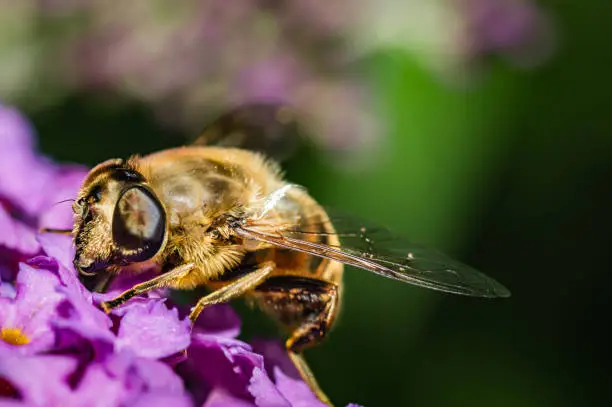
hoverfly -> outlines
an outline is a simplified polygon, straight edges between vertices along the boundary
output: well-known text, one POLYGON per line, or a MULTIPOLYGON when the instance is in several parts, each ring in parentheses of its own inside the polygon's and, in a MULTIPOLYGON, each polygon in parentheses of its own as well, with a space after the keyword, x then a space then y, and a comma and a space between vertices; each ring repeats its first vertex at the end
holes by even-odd
POLYGON ((281 177, 278 165, 257 152, 231 147, 270 132, 277 136, 292 123, 287 107, 272 104, 245 106, 219 118, 194 145, 161 151, 147 156, 108 160, 94 167, 87 176, 73 205, 75 221, 71 231, 76 249, 74 266, 83 275, 109 274, 136 272, 156 265, 161 272, 155 278, 137 285, 101 306, 107 312, 136 296, 156 288, 190 289, 205 285, 212 290, 192 308, 190 318, 193 323, 205 307, 243 297, 258 305, 291 333, 285 343, 289 355, 302 377, 321 400, 330 404, 302 356, 303 350, 320 342, 333 326, 341 305, 343 265, 350 265, 398 281, 445 292, 480 297, 508 297, 510 292, 496 281, 473 269, 432 250, 409 243, 380 228, 345 217, 332 218, 302 187, 287 182, 281 177), (275 126, 266 127, 270 120, 275 126), (212 139, 218 145, 209 145, 212 139))

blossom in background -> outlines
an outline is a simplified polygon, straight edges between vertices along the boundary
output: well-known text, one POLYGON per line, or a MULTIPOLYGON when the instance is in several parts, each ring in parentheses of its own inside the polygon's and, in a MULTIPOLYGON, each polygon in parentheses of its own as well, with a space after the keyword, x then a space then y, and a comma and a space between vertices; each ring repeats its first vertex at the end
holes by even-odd
MULTIPOLYGON (((323 146, 338 149, 358 148, 373 140, 373 119, 365 78, 356 75, 348 35, 355 19, 356 10, 348 0, 335 1, 333 5, 317 0, 282 2, 239 0, 216 0, 210 1, 186 0, 181 2, 136 0, 128 2, 101 0, 24 0, 20 5, 0 4, 0 16, 10 14, 17 17, 18 24, 7 25, 5 30, 14 29, 13 36, 22 40, 20 49, 33 50, 23 62, 29 69, 15 67, 9 75, 8 70, 12 65, 0 66, 0 93, 15 100, 47 104, 71 91, 88 90, 109 91, 124 98, 144 102, 155 108, 161 119, 173 125, 183 126, 187 134, 197 134, 209 120, 233 107, 247 102, 280 101, 293 105, 300 113, 299 118, 308 128, 308 134, 323 146), (319 105, 340 106, 351 113, 352 123, 347 123, 344 113, 333 121, 319 109, 319 105), (30 87, 26 77, 36 77, 36 90, 30 87), (20 82, 14 78, 21 74, 25 76, 20 82), (48 87, 48 92, 40 92, 41 87, 48 87), (18 81, 23 89, 15 88, 18 81)), ((17 52, 7 43, 5 52, 16 64, 17 52)))
POLYGON ((58 166, 46 158, 35 153, 35 142, 29 124, 16 109, 0 105, 0 143, 2 147, 0 163, 0 232, 0 256, 3 260, 0 264, 0 278, 13 278, 17 268, 17 263, 40 252, 41 247, 34 231, 42 227, 66 228, 71 226, 72 220, 70 202, 57 203, 75 196, 82 181, 86 174, 86 167, 74 165, 58 166))
POLYGON ((186 134, 195 134, 215 116, 241 103, 270 100, 289 102, 296 107, 307 134, 324 147, 337 150, 364 149, 383 134, 365 76, 357 74, 359 60, 373 51, 389 46, 398 47, 415 56, 427 66, 447 77, 468 72, 487 55, 500 54, 520 66, 533 66, 549 55, 552 33, 550 19, 534 2, 509 0, 382 0, 340 1, 304 0, 285 1, 215 0, 155 1, 137 0, 126 2, 104 0, 23 0, 18 2, 0 2, 0 94, 16 101, 41 106, 55 103, 69 92, 99 90, 143 102, 155 108, 162 120, 183 127, 186 134))
POLYGON ((354 34, 355 43, 362 54, 383 48, 401 49, 414 56, 416 61, 439 76, 446 83, 463 83, 466 77, 470 78, 479 73, 489 56, 498 56, 517 67, 532 68, 546 61, 554 47, 554 32, 552 18, 538 1, 496 0, 389 0, 362 1, 362 17, 354 34))
POLYGON ((533 2, 510 0, 455 0, 456 10, 464 16, 460 43, 460 47, 468 57, 473 58, 498 53, 517 66, 531 67, 539 64, 549 56, 553 45, 553 32, 550 17, 542 10, 536 7, 533 2))
POLYGON ((70 205, 53 207, 52 201, 65 193, 73 197, 85 173, 85 169, 77 166, 58 165, 36 154, 32 135, 26 121, 13 109, 0 106, 0 144, 4 146, 0 159, 0 263, 0 399, 1 405, 110 407, 117 406, 218 406, 262 407, 323 406, 304 382, 296 378, 286 355, 278 351, 282 345, 275 341, 260 341, 256 344, 258 352, 250 345, 236 338, 240 329, 240 320, 228 305, 218 305, 205 310, 192 330, 184 309, 155 292, 136 298, 107 315, 98 308, 99 303, 129 282, 118 280, 107 294, 92 294, 82 286, 72 265, 73 249, 70 237, 37 233, 38 226, 49 220, 56 227, 69 227, 70 205), (33 166, 32 176, 24 176, 26 164, 33 166), (59 212, 51 217, 43 214, 51 207, 59 212), (33 189, 24 188, 28 183, 37 187, 33 189))

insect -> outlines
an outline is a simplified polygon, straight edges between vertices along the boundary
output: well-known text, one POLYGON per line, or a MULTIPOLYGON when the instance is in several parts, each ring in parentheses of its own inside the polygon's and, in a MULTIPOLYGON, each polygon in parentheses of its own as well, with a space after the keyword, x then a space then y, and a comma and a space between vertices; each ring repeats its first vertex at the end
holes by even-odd
MULTIPOLYGON (((350 265, 402 282, 451 293, 482 297, 506 297, 510 292, 500 284, 477 271, 434 251, 407 242, 382 229, 345 217, 333 217, 301 187, 284 181, 276 163, 255 152, 236 148, 204 145, 195 145, 165 150, 147 156, 108 160, 94 167, 87 176, 73 205, 75 220, 72 233, 76 250, 74 264, 79 273, 86 275, 137 272, 155 264, 161 271, 155 278, 137 285, 101 305, 107 313, 135 296, 156 288, 190 289, 204 285, 212 290, 195 304, 189 317, 193 323, 205 307, 245 296, 278 321, 289 333, 286 346, 289 356, 303 378, 322 401, 331 405, 302 356, 304 350, 320 342, 333 326, 341 305, 343 265, 350 265)), ((244 112, 256 112, 270 116, 277 125, 285 120, 286 113, 273 104, 240 109, 218 119, 205 134, 212 134, 214 139, 224 140, 222 134, 249 135, 266 128, 244 112)))

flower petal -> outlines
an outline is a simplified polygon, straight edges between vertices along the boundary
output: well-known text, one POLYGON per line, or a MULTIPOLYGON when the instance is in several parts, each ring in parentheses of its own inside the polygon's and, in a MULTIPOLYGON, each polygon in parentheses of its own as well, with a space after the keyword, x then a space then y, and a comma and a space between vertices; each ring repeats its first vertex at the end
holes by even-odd
POLYGON ((254 403, 235 396, 231 394, 223 388, 214 388, 209 395, 206 401, 201 407, 257 407, 254 403))
POLYGON ((13 301, 4 300, 0 314, 0 327, 18 329, 27 337, 28 343, 18 347, 20 352, 30 353, 48 349, 54 344, 54 334, 51 328, 51 322, 55 317, 55 308, 63 300, 64 296, 56 291, 59 281, 55 276, 49 273, 35 269, 29 265, 21 263, 16 283, 16 295, 13 301))
POLYGON ((85 167, 73 165, 63 165, 54 167, 54 172, 53 183, 46 185, 46 189, 43 192, 46 198, 39 210, 39 215, 38 228, 44 227, 62 229, 72 229, 73 223, 73 213, 71 203, 76 197, 83 181, 88 173, 85 167))
POLYGON ((188 406, 193 405, 188 397, 180 377, 166 364, 156 360, 139 357, 130 351, 121 351, 108 358, 104 363, 104 368, 109 377, 121 382, 129 392, 124 398, 122 405, 146 405, 145 402, 155 403, 154 405, 164 405, 154 399, 168 401, 169 405, 188 406))
POLYGON ((204 308, 194 326, 194 331, 217 336, 222 336, 230 338, 234 338, 238 336, 241 326, 241 322, 239 317, 235 311, 227 304, 219 304, 204 308))
POLYGON ((0 195, 8 199, 19 208, 31 215, 37 213, 44 204, 45 195, 37 192, 46 190, 46 185, 53 183, 52 164, 46 160, 37 158, 34 152, 34 141, 32 135, 33 131, 29 123, 16 109, 0 105, 0 144, 3 150, 3 158, 0 162, 0 195))
POLYGON ((19 391, 25 403, 29 403, 40 406, 45 405, 55 405, 55 401, 69 398, 70 390, 67 381, 68 377, 76 369, 76 361, 70 357, 62 356, 27 356, 0 349, 0 375, 19 391))
POLYGON ((85 166, 69 165, 56 165, 46 158, 36 154, 32 128, 25 118, 15 109, 0 105, 0 143, 3 149, 3 158, 0 162, 0 197, 4 197, 19 209, 31 216, 38 216, 45 213, 41 220, 41 225, 49 227, 69 227, 72 223, 72 215, 69 204, 55 209, 55 204, 62 200, 74 198, 79 187, 87 172, 85 166))
POLYGON ((123 404, 122 402, 127 398, 130 392, 124 380, 110 376, 103 365, 99 364, 92 364, 87 369, 78 387, 75 391, 73 398, 77 401, 76 405, 96 407, 115 407, 123 404))
POLYGON ((250 342, 254 351, 264 356, 264 361, 266 369, 270 377, 274 378, 274 371, 275 367, 279 367, 283 372, 286 375, 295 379, 300 379, 299 373, 290 359, 289 359, 287 351, 283 344, 277 340, 271 340, 255 339, 250 342))
POLYGON ((92 295, 81 285, 73 269, 68 269, 51 257, 38 256, 29 260, 28 264, 38 269, 40 273, 50 272, 48 274, 58 279, 60 284, 57 284, 55 290, 64 295, 62 302, 58 304, 57 312, 60 319, 55 322, 55 326, 71 327, 87 337, 94 338, 103 338, 107 339, 112 336, 109 329, 112 325, 110 318, 103 312, 93 305, 92 295))
MULTIPOLYGON (((222 388, 237 396, 248 399, 252 397, 247 388, 251 378, 254 367, 263 368, 263 357, 252 352, 249 345, 241 341, 221 336, 207 335, 199 333, 193 333, 191 345, 188 350, 188 359, 177 366, 178 371, 185 379, 187 383, 205 383, 209 386, 222 388)), ((203 402, 202 391, 195 391, 196 401, 203 402)))
POLYGON ((292 378, 284 373, 279 367, 275 367, 274 370, 275 381, 279 392, 290 402, 292 407, 326 407, 326 405, 320 401, 305 382, 299 379, 292 378))
POLYGON ((20 221, 13 219, 3 206, 0 204, 0 249, 3 247, 17 252, 23 255, 32 255, 36 253, 40 250, 40 246, 36 239, 34 231, 29 227, 20 221))
POLYGON ((136 354, 143 357, 158 358, 166 357, 186 349, 189 345, 190 339, 190 324, 188 319, 180 321, 177 309, 168 309, 165 305, 163 300, 150 300, 144 303, 134 302, 124 307, 125 313, 121 321, 117 337, 116 345, 118 350, 130 349, 136 354))
MULTIPOLYGON (((4 282, 0 279, 0 298, 7 298, 13 300, 14 300, 16 296, 16 291, 15 287, 11 284, 6 282, 4 282)), ((0 273, 0 277, 1 277, 2 273, 0 273)))
POLYGON ((155 393, 145 393, 136 400, 131 406, 136 407, 165 407, 169 406, 176 407, 189 407, 193 406, 192 400, 186 395, 157 394, 155 393))
MULTIPOLYGON (((283 396, 275 386, 266 373, 265 370, 255 367, 253 371, 248 389, 255 399, 255 404, 259 407, 292 407, 288 400, 283 396)), ((300 404, 300 406, 305 406, 309 404, 300 404)))
POLYGON ((53 327, 56 339, 55 350, 65 352, 76 353, 86 360, 90 360, 96 362, 104 360, 113 353, 115 336, 110 330, 91 324, 84 324, 80 319, 59 319, 53 323, 53 327))
POLYGON ((66 268, 66 269, 71 270, 75 278, 70 280, 78 282, 78 279, 73 267, 74 254, 75 250, 72 243, 72 238, 68 236, 48 233, 43 233, 36 236, 37 241, 47 255, 54 258, 66 268))
POLYGON ((138 358, 136 363, 134 365, 135 371, 142 379, 148 390, 157 393, 165 393, 175 395, 183 394, 185 390, 184 385, 180 377, 166 364, 153 359, 142 358, 138 358))

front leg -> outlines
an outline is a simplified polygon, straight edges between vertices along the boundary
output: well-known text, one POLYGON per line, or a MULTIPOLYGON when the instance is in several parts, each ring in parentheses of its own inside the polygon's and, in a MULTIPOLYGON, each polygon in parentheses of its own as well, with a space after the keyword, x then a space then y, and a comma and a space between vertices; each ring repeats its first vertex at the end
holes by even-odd
POLYGON ((60 235, 71 235, 73 231, 71 230, 73 229, 65 229, 49 228, 45 228, 47 227, 39 229, 39 233, 62 234, 60 235))
POLYGON ((111 310, 121 305, 133 297, 144 293, 156 288, 158 288, 170 286, 173 281, 181 279, 194 269, 194 264, 189 263, 177 267, 152 279, 136 285, 130 289, 125 291, 117 297, 111 300, 101 303, 101 307, 106 313, 110 313, 111 310))
POLYGON ((264 281, 276 267, 273 262, 267 262, 262 264, 255 270, 243 276, 200 299, 196 305, 192 309, 189 317, 192 323, 195 323, 199 315, 205 307, 216 304, 227 302, 240 296, 253 289, 264 281))

